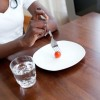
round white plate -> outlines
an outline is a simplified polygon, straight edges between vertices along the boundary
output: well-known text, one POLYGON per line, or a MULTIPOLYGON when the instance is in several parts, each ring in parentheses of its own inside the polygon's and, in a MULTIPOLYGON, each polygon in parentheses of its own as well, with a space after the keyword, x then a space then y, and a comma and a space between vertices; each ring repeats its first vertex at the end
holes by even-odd
POLYGON ((65 69, 70 67, 76 64, 80 61, 82 60, 86 53, 84 48, 80 45, 74 42, 62 40, 63 41, 59 41, 57 42, 59 46, 61 53, 61 57, 59 58, 55 58, 54 55, 54 51, 51 46, 52 45, 48 44, 44 46, 35 52, 33 56, 33 59, 36 65, 41 68, 46 70, 53 71, 57 71, 65 69))

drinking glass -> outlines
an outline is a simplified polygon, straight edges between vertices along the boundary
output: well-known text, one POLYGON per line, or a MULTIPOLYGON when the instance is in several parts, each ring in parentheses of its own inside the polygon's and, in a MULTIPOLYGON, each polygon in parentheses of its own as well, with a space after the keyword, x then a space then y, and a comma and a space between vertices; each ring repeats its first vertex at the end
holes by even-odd
POLYGON ((23 88, 28 88, 32 86, 36 83, 36 72, 35 65, 33 61, 33 58, 30 56, 20 56, 22 57, 18 57, 11 61, 10 66, 10 68, 18 84, 23 88))

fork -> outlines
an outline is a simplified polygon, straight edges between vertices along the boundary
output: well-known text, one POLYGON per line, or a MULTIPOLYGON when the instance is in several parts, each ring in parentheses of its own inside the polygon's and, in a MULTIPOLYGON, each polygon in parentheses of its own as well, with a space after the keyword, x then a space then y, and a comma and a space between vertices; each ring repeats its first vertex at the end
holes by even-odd
POLYGON ((60 51, 59 47, 56 41, 53 37, 52 33, 49 29, 49 32, 48 32, 51 38, 51 47, 52 47, 54 51, 60 51))
MULTIPOLYGON (((51 39, 51 47, 52 47, 54 51, 60 51, 59 47, 56 41, 53 37, 52 32, 49 30, 47 34, 45 36, 48 34, 50 35, 51 39)), ((40 15, 41 19, 46 20, 47 20, 44 16, 40 15)))

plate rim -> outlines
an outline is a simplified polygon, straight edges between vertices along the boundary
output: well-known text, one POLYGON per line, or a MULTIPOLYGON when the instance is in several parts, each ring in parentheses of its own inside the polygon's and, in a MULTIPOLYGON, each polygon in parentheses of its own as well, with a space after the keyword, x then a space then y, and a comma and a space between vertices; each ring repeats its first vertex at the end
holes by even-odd
POLYGON ((59 40, 61 41, 57 41, 57 43, 62 42, 69 42, 74 43, 78 45, 82 48, 84 52, 83 56, 79 61, 74 64, 70 65, 72 66, 65 67, 58 69, 52 69, 44 68, 38 65, 34 60, 34 55, 39 51, 41 51, 39 50, 45 47, 45 46, 50 45, 50 43, 43 46, 36 51, 33 55, 33 60, 37 67, 38 67, 44 70, 49 71, 58 71, 62 70, 67 69, 77 64, 85 57, 86 53, 86 51, 83 47, 83 46, 78 43, 71 41, 63 40, 59 40))

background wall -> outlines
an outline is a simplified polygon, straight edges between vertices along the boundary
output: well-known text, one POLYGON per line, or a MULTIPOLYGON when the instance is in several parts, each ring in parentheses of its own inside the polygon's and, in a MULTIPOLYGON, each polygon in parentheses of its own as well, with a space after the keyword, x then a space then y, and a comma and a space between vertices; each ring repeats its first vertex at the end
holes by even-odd
MULTIPOLYGON (((69 20, 70 21, 76 19, 78 17, 75 12, 75 10, 74 1, 72 0, 65 0, 66 2, 67 12, 69 20)), ((81 1, 82 0, 80 0, 80 1, 81 1)))
MULTIPOLYGON (((53 16, 54 16, 58 23, 60 25, 64 24, 68 22, 77 18, 77 15, 76 17, 75 12, 73 0, 38 0, 47 10, 48 8, 48 10, 52 15, 53 16)), ((25 15, 30 16, 29 12, 25 11, 25 15)))
MULTIPOLYGON (((55 0, 37 0, 52 14, 53 18, 54 16, 57 21, 59 25, 60 25, 64 24, 68 22, 68 16, 67 11, 66 4, 65 0, 59 0, 61 1, 55 0)), ((25 15, 30 16, 31 16, 29 12, 27 11, 25 11, 25 15)))
POLYGON ((75 11, 77 15, 83 15, 93 11, 95 12, 99 12, 100 10, 100 0, 74 0, 75 7, 75 11))

